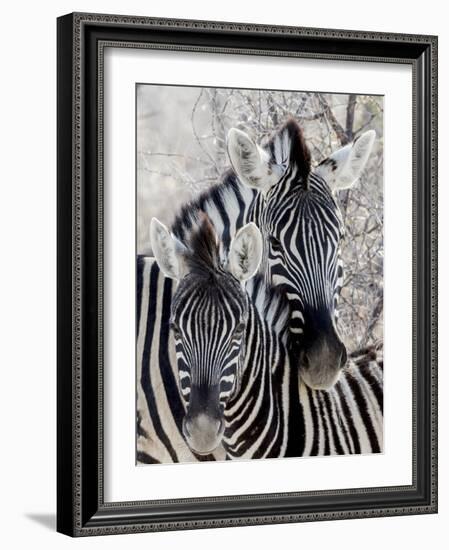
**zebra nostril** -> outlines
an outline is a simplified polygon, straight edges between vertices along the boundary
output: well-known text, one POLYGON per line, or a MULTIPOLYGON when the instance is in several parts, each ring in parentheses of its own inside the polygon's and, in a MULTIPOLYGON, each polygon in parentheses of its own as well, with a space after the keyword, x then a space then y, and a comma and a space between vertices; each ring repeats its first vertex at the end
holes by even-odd
POLYGON ((301 352, 300 357, 300 362, 303 368, 308 369, 310 365, 309 359, 306 352, 301 352))
POLYGON ((184 436, 189 437, 190 437, 190 431, 188 426, 190 422, 187 418, 185 418, 183 424, 183 428, 184 436))
POLYGON ((224 429, 224 423, 223 419, 220 419, 218 423, 218 427, 217 434, 220 435, 223 433, 224 429))

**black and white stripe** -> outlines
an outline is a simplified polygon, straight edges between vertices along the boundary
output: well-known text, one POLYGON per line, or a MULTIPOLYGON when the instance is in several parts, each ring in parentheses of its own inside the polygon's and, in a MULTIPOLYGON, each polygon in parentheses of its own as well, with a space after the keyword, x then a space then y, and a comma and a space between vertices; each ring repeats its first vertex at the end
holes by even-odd
POLYGON ((303 414, 304 432, 305 431, 303 456, 314 456, 334 454, 356 454, 379 453, 383 451, 383 368, 382 359, 378 357, 379 351, 372 348, 354 358, 350 358, 339 380, 331 390, 313 390, 301 382, 299 396, 303 414))
MULTIPOLYGON (((371 350, 352 358, 335 387, 329 391, 312 390, 299 380, 297 369, 291 367, 288 342, 289 307, 283 293, 270 286, 259 276, 250 282, 245 293, 237 281, 216 262, 209 272, 194 272, 185 277, 174 293, 171 316, 174 327, 181 391, 177 394, 184 397, 185 407, 179 408, 177 436, 182 430, 182 420, 188 411, 191 386, 201 388, 206 411, 213 410, 214 389, 220 388, 219 401, 224 420, 223 445, 228 458, 257 458, 382 452, 382 370, 379 362, 371 350)), ((159 429, 158 437, 162 445, 167 438, 159 429)))
MULTIPOLYGON (((339 254, 339 244, 343 232, 339 210, 322 168, 311 174, 307 168, 307 154, 301 132, 290 122, 274 136, 264 149, 268 155, 271 173, 280 175, 268 190, 255 190, 245 185, 230 171, 222 182, 182 209, 171 229, 181 242, 187 242, 202 213, 206 212, 217 232, 220 243, 220 258, 225 261, 231 238, 236 230, 249 221, 255 221, 264 232, 265 256, 260 269, 267 282, 272 281, 286 290, 290 303, 291 356, 294 363, 300 364, 306 350, 315 342, 316 334, 331 334, 331 343, 340 343, 336 326, 336 302, 341 287, 343 272, 339 254)), ((139 339, 146 341, 146 349, 141 341, 138 356, 139 383, 138 388, 138 408, 141 419, 139 426, 145 426, 149 436, 140 438, 150 454, 151 449, 164 448, 162 460, 191 460, 195 458, 185 444, 178 416, 183 407, 181 394, 177 396, 171 385, 176 370, 174 345, 167 323, 175 283, 165 279, 151 259, 140 259, 141 286, 149 292, 150 298, 138 299, 139 339), (153 417, 155 412, 148 404, 149 397, 157 403, 156 412, 160 407, 159 421, 153 417), (158 351, 167 344, 166 351, 158 351)), ((340 361, 334 360, 333 365, 338 364, 336 379, 340 371, 340 361)))

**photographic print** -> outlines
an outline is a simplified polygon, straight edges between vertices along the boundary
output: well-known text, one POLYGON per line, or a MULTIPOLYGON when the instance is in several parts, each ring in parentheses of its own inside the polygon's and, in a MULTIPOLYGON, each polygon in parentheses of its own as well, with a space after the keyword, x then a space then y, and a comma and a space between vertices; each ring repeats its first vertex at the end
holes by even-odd
POLYGON ((383 448, 383 96, 313 92, 212 88, 139 84, 136 88, 137 326, 137 415, 136 458, 137 464, 380 453, 383 448))

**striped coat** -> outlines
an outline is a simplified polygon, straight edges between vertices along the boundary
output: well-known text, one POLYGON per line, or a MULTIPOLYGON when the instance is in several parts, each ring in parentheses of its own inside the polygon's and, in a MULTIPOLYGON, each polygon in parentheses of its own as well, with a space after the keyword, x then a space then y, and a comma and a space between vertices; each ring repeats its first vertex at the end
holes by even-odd
MULTIPOLYGON (((288 438, 288 445, 275 445, 270 452, 276 456, 314 456, 338 454, 357 454, 383 452, 383 364, 380 351, 371 348, 349 359, 347 367, 343 370, 340 380, 332 390, 312 390, 299 380, 296 369, 291 370, 283 364, 282 369, 288 369, 288 376, 284 375, 284 406, 288 403, 286 420, 291 434, 288 438)), ((182 432, 182 420, 185 414, 185 407, 179 388, 173 339, 168 328, 171 300, 167 300, 162 308, 156 308, 156 297, 163 287, 167 296, 175 292, 175 283, 161 275, 154 259, 139 258, 138 291, 141 295, 141 306, 138 310, 139 327, 137 350, 137 393, 138 423, 137 462, 144 463, 188 462, 198 460, 219 460, 227 458, 224 449, 220 448, 211 455, 205 457, 192 453, 186 444, 182 432), (160 346, 151 346, 155 331, 162 335, 160 346)), ((245 408, 247 404, 243 401, 237 406, 238 399, 231 410, 230 417, 245 408)), ((254 452, 255 457, 264 456, 263 448, 254 452)), ((256 347, 252 353, 257 355, 264 352, 256 347)))

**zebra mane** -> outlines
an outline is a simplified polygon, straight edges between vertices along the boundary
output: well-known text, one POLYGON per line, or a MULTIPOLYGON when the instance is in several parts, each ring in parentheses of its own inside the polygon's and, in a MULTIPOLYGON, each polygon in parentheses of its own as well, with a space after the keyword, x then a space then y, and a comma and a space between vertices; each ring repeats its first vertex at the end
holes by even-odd
POLYGON ((289 165, 294 165, 297 169, 298 180, 306 184, 311 170, 311 152, 306 144, 302 128, 293 117, 289 117, 285 123, 278 129, 274 133, 269 140, 263 147, 270 155, 271 159, 271 163, 282 164, 287 161, 289 165))
MULTIPOLYGON (((252 193, 255 197, 256 191, 245 188, 241 185, 235 172, 230 168, 221 176, 221 181, 210 187, 182 207, 176 217, 170 229, 176 237, 183 242, 187 241, 191 233, 199 223, 204 212, 208 211, 208 205, 213 206, 219 213, 225 213, 228 217, 230 205, 234 204, 242 192, 252 193)), ((242 215, 239 211, 236 217, 240 218, 242 215)), ((235 207, 239 208, 238 203, 235 207)))
MULTIPOLYGON (((234 285, 230 285, 229 277, 224 277, 227 271, 223 269, 219 253, 219 245, 214 227, 208 217, 203 212, 200 216, 200 222, 191 235, 189 245, 185 253, 185 259, 190 272, 201 279, 211 290, 219 285, 226 287, 229 292, 234 285)), ((261 318, 265 320, 271 329, 280 334, 288 328, 290 316, 289 302, 284 291, 281 286, 274 286, 266 282, 264 275, 257 274, 246 283, 246 293, 250 301, 258 312, 261 318)))
POLYGON ((185 260, 190 271, 196 275, 204 276, 214 278, 214 275, 217 275, 220 268, 219 251, 219 246, 214 228, 208 217, 203 213, 197 213, 200 221, 196 229, 192 231, 187 249, 185 253, 185 260))
MULTIPOLYGON (((213 221, 223 223, 223 231, 215 222, 215 227, 222 245, 226 251, 230 243, 230 234, 226 227, 228 222, 236 230, 244 223, 245 211, 259 192, 242 184, 234 170, 230 167, 221 177, 221 181, 205 190, 182 207, 171 226, 172 233, 183 243, 187 245, 191 232, 198 226, 203 211, 214 217, 213 221)), ((296 181, 306 186, 311 169, 311 155, 306 143, 302 129, 294 118, 290 117, 262 146, 270 156, 270 165, 287 163, 296 167, 296 181)))

